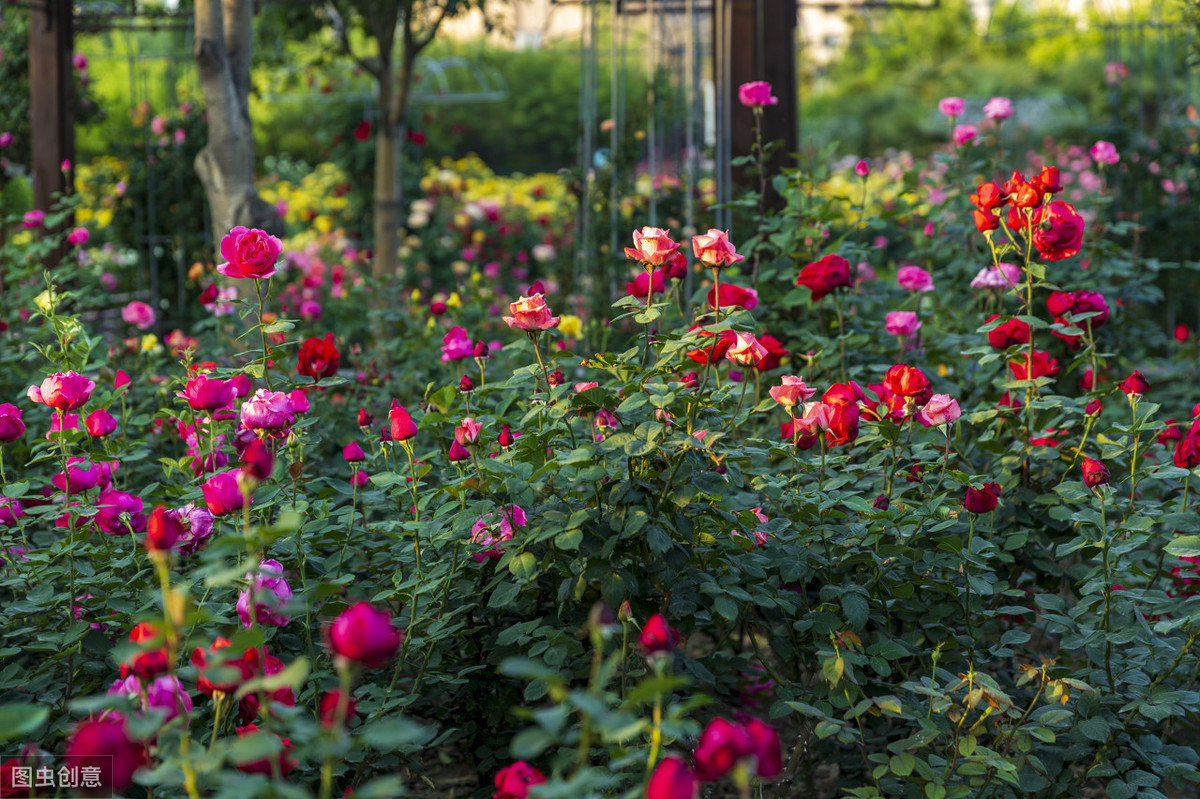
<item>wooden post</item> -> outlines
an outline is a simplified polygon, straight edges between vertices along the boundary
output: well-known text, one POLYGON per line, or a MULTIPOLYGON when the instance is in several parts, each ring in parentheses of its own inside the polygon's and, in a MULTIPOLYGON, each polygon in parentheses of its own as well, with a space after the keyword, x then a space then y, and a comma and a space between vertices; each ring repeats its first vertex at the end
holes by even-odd
MULTIPOLYGON (((773 174, 783 167, 793 163, 792 155, 798 151, 798 98, 796 78, 795 29, 797 18, 796 0, 725 0, 714 4, 715 9, 728 4, 727 25, 717 23, 716 56, 728 76, 728 84, 722 87, 729 112, 732 159, 751 154, 755 144, 753 112, 738 100, 738 86, 751 81, 762 80, 769 82, 780 103, 763 109, 763 143, 779 140, 783 142, 768 166, 768 174, 773 174)), ((758 188, 744 170, 733 169, 733 182, 749 188, 758 188)), ((767 203, 782 205, 782 198, 772 192, 767 203)))
POLYGON ((74 106, 72 66, 73 46, 72 0, 42 0, 32 6, 29 29, 29 68, 32 178, 35 208, 49 212, 55 194, 65 192, 68 187, 68 177, 62 170, 63 162, 74 159, 74 106))

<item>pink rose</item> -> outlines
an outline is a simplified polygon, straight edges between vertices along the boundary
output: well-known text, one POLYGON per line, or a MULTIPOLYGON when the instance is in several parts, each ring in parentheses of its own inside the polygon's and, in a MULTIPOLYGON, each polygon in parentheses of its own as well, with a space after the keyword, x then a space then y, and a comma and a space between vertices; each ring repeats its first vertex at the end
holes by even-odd
POLYGON ((921 328, 922 324, 916 313, 906 311, 888 312, 885 321, 885 328, 890 334, 898 336, 908 336, 912 335, 921 328))
POLYGON ((477 442, 482 425, 474 419, 470 417, 466 417, 454 428, 454 439, 462 446, 467 446, 475 444, 477 442))
POLYGON ((501 317, 511 328, 529 331, 550 329, 559 326, 560 317, 553 317, 541 293, 536 293, 531 296, 519 298, 517 301, 510 303, 510 312, 514 315, 501 317))
POLYGON ((56 373, 45 378, 40 386, 31 386, 27 392, 29 399, 37 403, 43 404, 60 411, 70 411, 78 409, 86 403, 95 387, 95 382, 72 371, 56 373))
POLYGON ((254 278, 263 279, 271 277, 276 271, 276 265, 282 249, 282 245, 279 239, 259 229, 248 229, 242 226, 236 226, 223 239, 220 246, 221 254, 227 262, 217 266, 217 272, 232 278, 254 278))
POLYGON ((743 105, 751 108, 778 105, 779 99, 771 94, 771 85, 765 81, 753 81, 739 85, 739 100, 743 105))
POLYGON ((374 668, 379 667, 399 649, 403 637, 401 632, 392 626, 391 616, 385 611, 376 609, 366 602, 361 601, 341 613, 328 629, 327 639, 328 647, 336 656, 374 668))
POLYGON ((258 389, 252 397, 244 402, 241 407, 241 426, 253 430, 277 430, 291 427, 294 421, 295 407, 291 397, 284 392, 272 392, 265 389, 258 389))
POLYGON ((965 110, 965 103, 963 99, 956 97, 947 97, 940 100, 938 104, 939 111, 944 115, 948 117, 955 118, 961 116, 965 110))
POLYGON ((777 402, 786 408, 790 408, 800 402, 804 402, 816 393, 816 389, 808 387, 801 378, 789 375, 781 377, 781 385, 770 388, 769 395, 777 402))
POLYGON ((647 226, 633 232, 634 248, 624 248, 627 258, 638 261, 649 266, 660 266, 670 262, 680 245, 672 241, 667 230, 647 226))
POLYGON ((465 329, 455 325, 443 337, 441 361, 444 363, 473 357, 473 345, 465 329))
POLYGON ((714 268, 727 267, 744 260, 744 256, 737 254, 734 247, 729 240, 728 232, 710 228, 705 234, 699 234, 692 237, 692 246, 695 257, 706 265, 714 268))
POLYGON ((67 242, 74 246, 82 245, 87 243, 90 237, 88 229, 84 227, 74 227, 67 236, 67 242))
POLYGON ((27 229, 35 229, 43 226, 45 217, 45 212, 41 210, 34 210, 24 213, 21 224, 27 229))
POLYGON ((1097 164, 1114 165, 1120 161, 1120 157, 1118 152, 1113 144, 1107 141, 1099 140, 1090 148, 1089 153, 1091 157, 1097 164))
POLYGON ((283 566, 277 561, 268 559, 260 562, 258 570, 253 576, 252 581, 253 593, 249 587, 239 594, 236 609, 243 626, 248 629, 253 626, 250 611, 251 593, 255 606, 254 621, 261 625, 274 626, 285 626, 291 619, 280 611, 292 598, 292 591, 283 575, 283 566))
POLYGON ((184 391, 176 395, 185 399, 193 410, 209 411, 224 409, 231 405, 235 397, 235 387, 232 381, 212 378, 202 375, 198 375, 188 379, 184 391))
POLYGON ((1000 122, 1012 116, 1013 112, 1013 107, 1011 102, 1008 98, 1002 97, 993 97, 984 105, 983 112, 985 117, 1000 122))
POLYGON ((900 268, 897 272, 896 280, 900 287, 913 292, 925 292, 932 291, 934 287, 930 273, 920 267, 909 265, 900 268))
POLYGON ((952 138, 956 145, 963 146, 977 136, 978 130, 974 125, 966 124, 955 126, 952 133, 952 138))
POLYGON ((201 487, 204 500, 208 511, 214 516, 223 516, 243 508, 244 499, 238 477, 241 473, 240 466, 232 469, 214 474, 201 487))
POLYGON ((935 394, 928 401, 917 413, 916 417, 924 427, 938 426, 951 423, 961 416, 961 411, 956 400, 944 394, 935 394))
POLYGON ((146 303, 134 300, 127 304, 122 310, 122 317, 125 322, 141 330, 148 330, 155 324, 156 315, 152 307, 146 303))
POLYGON ((866 179, 870 173, 870 166, 866 160, 859 160, 855 166, 855 172, 858 177, 866 179))

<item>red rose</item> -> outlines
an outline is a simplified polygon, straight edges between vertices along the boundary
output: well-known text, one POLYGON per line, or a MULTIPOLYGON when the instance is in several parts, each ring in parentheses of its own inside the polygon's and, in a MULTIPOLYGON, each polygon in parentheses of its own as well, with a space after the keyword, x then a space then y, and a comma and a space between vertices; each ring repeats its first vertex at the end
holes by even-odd
POLYGON ((860 386, 854 380, 847 383, 840 383, 834 384, 822 395, 822 402, 828 405, 837 406, 855 405, 860 402, 865 401, 865 395, 860 386))
MULTIPOLYGON (((1012 318, 987 333, 989 343, 994 349, 1003 350, 1015 345, 1026 344, 1030 341, 1031 331, 1029 324, 1017 318, 1012 318)), ((994 315, 987 320, 989 323, 999 318, 998 314, 994 315)))
POLYGON ((859 430, 860 413, 858 405, 832 405, 828 407, 828 426, 826 432, 827 446, 837 446, 852 443, 856 440, 859 430))
POLYGON ((684 761, 677 757, 667 756, 662 759, 656 767, 647 786, 646 799, 695 799, 698 787, 697 776, 693 774, 684 761))
POLYGON ((1059 367, 1056 359, 1050 357, 1048 353, 1035 350, 1033 354, 1033 363, 1032 376, 1029 375, 1029 352, 1022 353, 1020 360, 1009 361, 1009 366, 1015 380, 1023 380, 1036 379, 1042 377, 1055 377, 1059 372, 1059 367))
POLYGON ((1084 482, 1087 487, 1092 488, 1102 485, 1107 485, 1110 481, 1110 473, 1108 469, 1102 462, 1089 458, 1085 458, 1081 466, 1084 482))
POLYGON ((115 793, 123 793, 132 786, 134 773, 145 764, 145 748, 130 739, 122 719, 110 717, 101 719, 81 721, 75 728, 68 740, 64 756, 65 765, 74 771, 85 766, 99 766, 99 788, 108 789, 115 793))
POLYGON ((686 354, 689 358, 698 363, 719 362, 724 359, 726 352, 736 341, 736 334, 732 331, 724 331, 718 335, 706 330, 695 327, 690 329, 696 331, 698 336, 705 337, 717 336, 716 340, 710 345, 706 344, 704 347, 692 350, 686 354))
MULTIPOLYGON (((740 307, 750 311, 758 305, 758 293, 754 290, 731 284, 724 283, 719 286, 719 301, 721 307, 740 307)), ((710 307, 716 307, 717 293, 715 289, 709 289, 707 296, 707 301, 710 307)))
POLYGON ((130 660, 120 665, 120 671, 123 678, 131 673, 143 679, 148 680, 169 670, 169 651, 162 633, 155 624, 148 622, 141 622, 132 629, 128 637, 129 642, 142 645, 143 650, 134 655, 130 660), (147 645, 155 642, 162 644, 159 648, 146 649, 147 645))
POLYGON ((1085 222, 1072 205, 1062 201, 1054 201, 1034 212, 1033 243, 1041 258, 1050 261, 1056 261, 1072 257, 1080 251, 1085 222))
POLYGON ((884 376, 884 383, 891 392, 896 396, 917 398, 919 404, 923 404, 932 393, 929 380, 920 369, 903 364, 898 364, 891 367, 884 376))
POLYGON ((1177 444, 1173 458, 1173 464, 1181 468, 1192 469, 1200 464, 1200 420, 1194 422, 1190 429, 1177 444))
POLYGON ((323 340, 313 337, 309 338, 301 345, 298 356, 298 373, 312 378, 316 381, 336 374, 339 364, 339 352, 333 342, 333 334, 328 332, 323 340))
POLYGON ((964 506, 967 511, 976 514, 988 513, 997 507, 1000 488, 997 483, 986 483, 982 489, 976 489, 968 486, 964 499, 964 506))
POLYGON ((701 781, 708 782, 716 781, 731 771, 740 760, 755 753, 756 745, 750 734, 740 725, 723 718, 716 718, 707 725, 701 735, 694 753, 696 765, 696 772, 701 781))
POLYGON ((845 258, 835 254, 829 254, 817 261, 808 264, 800 271, 796 284, 809 288, 814 302, 818 301, 838 287, 853 287, 853 280, 850 273, 850 267, 845 258))
POLYGON ((990 212, 1007 204, 1008 198, 1001 186, 993 182, 987 182, 979 186, 975 194, 969 197, 970 202, 983 211, 990 212))
POLYGON ((215 691, 232 693, 243 683, 255 677, 264 658, 264 653, 260 649, 252 647, 247 649, 237 658, 219 656, 220 651, 232 647, 231 641, 219 636, 207 650, 203 647, 196 647, 193 651, 191 660, 198 673, 197 685, 202 692, 211 697, 215 691))
POLYGON ((757 364, 755 368, 760 371, 767 371, 780 367, 782 358, 788 355, 789 351, 784 348, 782 342, 765 333, 758 338, 759 342, 766 349, 768 354, 757 364))
POLYGON ((1036 184, 1044 194, 1056 194, 1062 192, 1062 185, 1058 168, 1051 166, 1043 165, 1040 174, 1029 181, 1036 184))

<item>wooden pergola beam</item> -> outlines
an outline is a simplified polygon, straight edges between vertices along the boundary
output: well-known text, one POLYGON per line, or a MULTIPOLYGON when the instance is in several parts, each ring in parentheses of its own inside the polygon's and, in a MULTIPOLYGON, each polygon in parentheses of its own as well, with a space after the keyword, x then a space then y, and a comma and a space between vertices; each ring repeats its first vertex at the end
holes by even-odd
POLYGON ((69 177, 62 169, 64 161, 74 161, 74 93, 72 67, 73 43, 72 0, 42 0, 31 7, 29 34, 29 61, 32 180, 35 208, 50 210, 54 195, 67 191, 69 177))

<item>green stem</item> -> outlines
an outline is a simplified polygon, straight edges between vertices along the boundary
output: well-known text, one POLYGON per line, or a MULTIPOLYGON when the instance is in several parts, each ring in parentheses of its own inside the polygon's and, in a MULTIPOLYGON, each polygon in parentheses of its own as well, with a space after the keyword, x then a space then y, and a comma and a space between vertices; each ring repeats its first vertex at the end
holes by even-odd
POLYGON ((969 574, 969 563, 968 558, 973 547, 973 537, 977 515, 969 512, 969 527, 968 540, 962 555, 962 564, 965 588, 964 616, 968 634, 971 639, 971 646, 974 651, 975 639, 971 613, 972 595, 969 574))
POLYGON ((1106 513, 1103 493, 1097 492, 1100 504, 1101 521, 1100 532, 1101 536, 1100 542, 1104 580, 1104 591, 1103 628, 1105 635, 1105 671, 1110 691, 1115 691, 1115 684, 1111 667, 1110 610, 1110 601, 1112 589, 1109 560, 1109 545, 1107 531, 1106 513))

